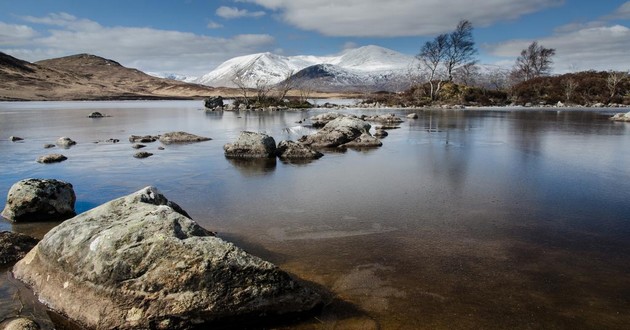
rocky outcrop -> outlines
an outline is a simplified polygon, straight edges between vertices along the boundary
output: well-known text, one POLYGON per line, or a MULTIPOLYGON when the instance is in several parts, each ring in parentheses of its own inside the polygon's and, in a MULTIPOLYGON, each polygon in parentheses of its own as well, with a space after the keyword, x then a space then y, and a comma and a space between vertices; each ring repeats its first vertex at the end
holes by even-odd
POLYGON ((237 140, 233 143, 229 143, 224 145, 225 156, 232 158, 271 158, 276 157, 276 144, 274 138, 263 133, 259 133, 246 131, 242 131, 237 140))
POLYGON ((358 118, 346 117, 340 117, 331 121, 315 134, 302 136, 298 141, 305 145, 306 145, 316 148, 332 148, 348 144, 350 142, 362 136, 363 134, 370 135, 369 131, 372 125, 358 118))
POLYGON ((65 149, 72 147, 70 146, 76 145, 76 141, 73 140, 67 137, 61 137, 56 141, 56 145, 60 146, 58 147, 67 148, 65 149))
POLYGON ((324 155, 308 146, 292 141, 288 140, 284 140, 279 142, 276 149, 276 153, 279 158, 287 160, 308 160, 321 158, 324 155))
POLYGON ((218 96, 214 97, 209 97, 204 100, 204 106, 208 109, 214 110, 219 108, 223 108, 224 104, 222 96, 218 96))
POLYGON ((29 221, 51 221, 64 220, 74 216, 75 214, 74 206, 76 199, 72 184, 54 179, 25 179, 14 184, 9 190, 5 207, 2 212, 2 216, 8 219, 16 222, 29 221))
POLYGON ((126 329, 137 328, 174 329, 189 328, 204 323, 247 316, 269 315, 309 310, 321 302, 321 295, 298 282, 272 264, 262 260, 215 236, 181 213, 156 188, 148 187, 133 194, 114 200, 75 217, 52 229, 33 250, 13 267, 14 276, 31 287, 41 302, 46 302, 49 307, 87 327, 98 329, 126 329))
POLYGON ((61 154, 47 154, 49 155, 44 155, 37 158, 36 161, 39 163, 45 164, 56 163, 61 162, 67 160, 67 157, 61 154))
POLYGON ((38 240, 27 235, 6 231, 0 231, 0 266, 13 263, 21 259, 38 243, 38 240))
POLYGON ((134 143, 148 143, 157 141, 160 137, 158 134, 157 136, 147 135, 142 136, 136 135, 131 135, 129 138, 129 142, 134 143))
POLYGON ((626 113, 618 113, 614 115, 614 116, 610 118, 611 120, 616 121, 630 122, 630 112, 626 113))
POLYGON ((207 137, 200 136, 193 134, 180 131, 175 132, 169 132, 164 134, 159 137, 159 141, 165 144, 176 143, 186 143, 199 142, 211 140, 211 138, 207 137))

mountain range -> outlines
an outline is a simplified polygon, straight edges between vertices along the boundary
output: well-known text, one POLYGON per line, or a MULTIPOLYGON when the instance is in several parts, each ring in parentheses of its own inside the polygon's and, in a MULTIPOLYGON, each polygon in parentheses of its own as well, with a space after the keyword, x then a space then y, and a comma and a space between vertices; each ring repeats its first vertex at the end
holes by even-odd
POLYGON ((277 84, 289 79, 299 88, 305 86, 313 90, 326 91, 336 91, 393 90, 407 87, 401 86, 413 70, 417 70, 417 60, 413 57, 385 48, 371 45, 346 51, 336 56, 282 56, 270 53, 262 53, 236 57, 224 62, 212 71, 193 81, 196 83, 210 86, 235 87, 243 86, 254 88, 262 84, 269 85, 277 84))
POLYGON ((0 52, 0 100, 96 100, 119 99, 158 99, 195 98, 211 95, 218 95, 220 91, 212 87, 153 77, 135 69, 127 68, 112 60, 88 54, 81 54, 30 63, 0 52))

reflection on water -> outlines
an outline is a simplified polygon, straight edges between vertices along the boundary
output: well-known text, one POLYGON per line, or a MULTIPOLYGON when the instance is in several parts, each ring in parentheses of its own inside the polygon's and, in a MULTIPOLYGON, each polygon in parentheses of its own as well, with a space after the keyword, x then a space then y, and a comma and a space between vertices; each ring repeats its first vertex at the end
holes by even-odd
MULTIPOLYGON (((235 140, 241 130, 264 132, 278 140, 296 139, 315 130, 297 123, 324 110, 273 112, 203 112, 201 102, 96 102, 48 103, 0 103, 0 201, 3 205, 10 185, 26 177, 51 177, 74 183, 79 212, 153 184, 188 211, 200 224, 290 272, 329 289, 337 298, 318 314, 290 328, 420 329, 453 328, 623 328, 629 323, 630 293, 630 216, 630 155, 625 151, 630 143, 629 123, 608 122, 609 113, 578 111, 499 110, 415 111, 420 118, 403 122, 399 129, 391 130, 380 148, 365 150, 324 150, 325 156, 311 163, 297 164, 280 161, 251 162, 224 158, 222 145, 235 140), (146 150, 156 155, 143 161, 134 158, 128 135, 160 134, 180 130, 213 138, 203 143, 162 146, 159 142, 147 144, 146 150), (69 158, 63 164, 39 165, 33 160, 42 154, 61 151, 69 158), (42 148, 64 135, 79 143, 68 150, 42 148), (111 116, 93 121, 86 116, 96 109, 111 116), (26 138, 21 144, 7 141, 10 134, 26 138), (121 139, 117 144, 91 143, 111 138, 121 139)), ((41 236, 55 224, 12 224, 2 221, 0 228, 41 236)), ((403 118, 409 110, 341 110, 352 114, 396 113, 403 118)), ((0 294, 5 302, 15 288, 7 279, 0 281, 0 294)), ((6 316, 16 312, 14 304, 1 304, 0 313, 6 316)))

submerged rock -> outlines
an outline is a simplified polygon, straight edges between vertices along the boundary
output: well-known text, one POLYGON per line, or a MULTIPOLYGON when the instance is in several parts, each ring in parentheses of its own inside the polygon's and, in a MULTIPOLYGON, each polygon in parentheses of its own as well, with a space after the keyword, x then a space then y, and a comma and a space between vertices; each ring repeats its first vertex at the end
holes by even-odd
POLYGON ((293 141, 287 140, 279 142, 277 147, 276 152, 279 158, 288 160, 295 159, 316 159, 320 158, 324 155, 308 146, 293 141))
POLYGON ((102 113, 98 112, 93 112, 88 115, 89 118, 101 118, 105 117, 102 113))
POLYGON ((614 121, 619 121, 630 122, 630 112, 626 113, 619 113, 615 114, 613 117, 609 118, 614 121))
POLYGON ((135 143, 137 144, 133 144, 132 147, 132 148, 137 149, 145 148, 147 146, 143 144, 135 143))
POLYGON ((2 212, 2 216, 10 220, 18 222, 25 221, 43 221, 47 220, 54 221, 67 219, 75 215, 74 206, 76 199, 72 184, 66 182, 53 179, 26 179, 18 182, 13 185, 8 192, 6 205, 2 212))
POLYGON ((157 141, 160 137, 159 135, 155 136, 149 135, 140 136, 136 135, 131 135, 129 138, 129 142, 134 143, 148 143, 157 141))
POLYGON ((9 139, 9 141, 13 142, 25 140, 23 138, 16 136, 10 136, 9 139))
POLYGON ((133 157, 141 159, 146 158, 147 158, 153 155, 154 154, 149 152, 143 151, 141 151, 134 154, 133 157))
POLYGON ((229 143, 224 145, 225 156, 232 158, 272 158, 276 156, 276 144, 274 138, 265 134, 246 131, 242 131, 237 140, 233 143, 229 143))
POLYGON ((56 142, 57 145, 63 148, 68 148, 74 145, 76 145, 76 141, 73 140, 67 137, 60 137, 56 142))
POLYGON ((16 262, 24 257, 38 242, 38 240, 34 238, 24 234, 6 231, 0 231, 0 266, 16 262))
POLYGON ((417 113, 410 113, 412 114, 408 114, 407 117, 407 118, 412 119, 418 119, 418 117, 419 117, 417 113))
POLYGON ((36 161, 39 163, 45 164, 56 163, 61 162, 67 160, 67 157, 61 154, 47 154, 49 155, 45 155, 38 157, 36 161))
POLYGON ((211 138, 207 137, 200 136, 185 132, 180 131, 176 132, 171 132, 163 134, 159 138, 160 142, 165 144, 174 143, 184 143, 199 142, 211 140, 211 138))
POLYGON ((54 148, 55 146, 55 144, 44 144, 44 148, 47 149, 54 148))
POLYGON ((217 237, 177 210, 182 210, 153 187, 147 187, 137 192, 109 202, 75 217, 52 229, 33 250, 13 267, 14 276, 31 287, 41 302, 45 301, 49 307, 86 327, 104 329, 156 328, 169 329, 189 328, 204 323, 239 317, 246 315, 252 317, 309 310, 321 302, 321 294, 301 284, 272 264, 249 254, 232 244, 217 237))

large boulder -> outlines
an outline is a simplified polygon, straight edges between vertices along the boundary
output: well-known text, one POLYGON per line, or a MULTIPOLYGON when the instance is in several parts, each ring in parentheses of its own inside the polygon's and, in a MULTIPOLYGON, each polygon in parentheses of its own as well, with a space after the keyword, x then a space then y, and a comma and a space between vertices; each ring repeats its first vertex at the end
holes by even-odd
POLYGON ((265 134, 246 131, 242 131, 237 140, 233 143, 229 143, 224 145, 225 156, 232 158, 272 158, 276 156, 276 144, 274 138, 265 134))
POLYGON ((364 134, 368 134, 371 127, 371 125, 363 120, 351 117, 340 117, 329 122, 320 130, 314 134, 303 136, 298 141, 305 145, 311 146, 315 148, 331 148, 340 146, 348 143, 354 140, 364 134))
POLYGON ((27 235, 8 231, 0 231, 0 266, 15 262, 23 258, 38 242, 38 240, 27 235))
POLYGON ((248 316, 279 314, 309 310, 321 302, 321 295, 309 287, 299 283, 274 265, 249 254, 201 227, 182 212, 180 207, 166 199, 156 188, 147 187, 137 192, 109 202, 73 218, 52 229, 28 255, 13 267, 14 276, 31 287, 39 299, 54 310, 89 328, 104 329, 156 328, 167 329, 189 328, 204 323, 248 316))
POLYGON ((53 179, 34 179, 32 178, 19 181, 12 186, 8 193, 5 207, 2 212, 2 216, 8 219, 16 222, 29 221, 51 221, 64 220, 72 217, 76 214, 74 208, 76 197, 72 184, 66 182, 53 179))
POLYGON ((207 137, 200 136, 193 134, 181 131, 175 132, 169 132, 164 134, 159 137, 159 141, 165 144, 174 143, 186 143, 199 142, 211 140, 211 138, 207 137))
POLYGON ((324 155, 308 146, 292 141, 288 140, 284 140, 279 142, 277 147, 276 152, 279 158, 287 160, 305 160, 316 159, 320 158, 324 155))
POLYGON ((206 108, 214 110, 214 109, 218 108, 222 108, 224 105, 224 101, 222 96, 217 96, 213 97, 209 97, 204 100, 204 104, 206 108))

